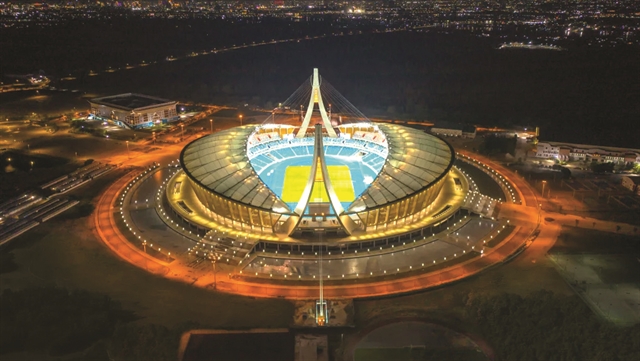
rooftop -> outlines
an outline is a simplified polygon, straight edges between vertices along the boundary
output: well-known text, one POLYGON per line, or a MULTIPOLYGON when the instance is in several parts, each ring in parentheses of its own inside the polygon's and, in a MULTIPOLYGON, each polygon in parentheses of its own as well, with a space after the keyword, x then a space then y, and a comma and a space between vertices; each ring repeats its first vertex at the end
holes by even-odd
POLYGON ((116 95, 97 98, 92 99, 91 102, 97 104, 108 106, 125 110, 131 111, 139 109, 167 104, 168 105, 175 104, 175 101, 134 93, 125 93, 116 95))
POLYGON ((183 150, 180 158, 185 172, 204 187, 227 198, 270 211, 275 208, 288 209, 285 203, 264 184, 251 165, 246 153, 246 141, 256 128, 252 125, 228 129, 197 139, 186 146, 183 150))
POLYGON ((444 129, 451 129, 460 130, 463 132, 468 133, 472 133, 476 131, 476 127, 473 125, 452 122, 442 121, 437 121, 433 127, 433 128, 444 129))
POLYGON ((374 208, 400 199, 413 194, 431 185, 447 173, 453 163, 454 157, 452 149, 447 143, 439 138, 416 129, 397 125, 381 123, 377 125, 387 138, 389 146, 389 153, 386 161, 378 176, 364 192, 349 206, 349 211, 355 211, 374 208))
POLYGON ((628 148, 613 147, 609 146, 591 145, 574 143, 570 143, 550 141, 546 141, 540 140, 537 144, 547 144, 551 146, 558 147, 565 147, 573 149, 592 150, 597 150, 613 152, 617 152, 629 154, 640 154, 640 149, 628 148))

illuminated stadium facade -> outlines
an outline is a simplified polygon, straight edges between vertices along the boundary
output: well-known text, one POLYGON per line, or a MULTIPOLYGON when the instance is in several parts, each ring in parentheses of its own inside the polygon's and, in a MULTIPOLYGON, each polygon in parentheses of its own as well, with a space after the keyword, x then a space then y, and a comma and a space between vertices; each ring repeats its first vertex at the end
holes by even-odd
POLYGON ((332 238, 356 235, 371 231, 382 231, 412 224, 425 218, 447 179, 455 158, 451 147, 441 139, 418 130, 393 124, 375 124, 360 121, 339 125, 324 108, 317 69, 311 81, 311 93, 307 111, 300 114, 302 124, 298 126, 270 123, 233 128, 198 139, 185 147, 180 158, 187 185, 195 196, 199 209, 193 209, 181 200, 175 202, 179 211, 202 215, 190 221, 198 223, 198 219, 223 224, 234 229, 278 235, 282 237, 308 235, 320 232, 332 238), (315 104, 319 107, 320 116, 314 121, 315 104))
MULTIPOLYGON (((233 293, 274 297, 317 298, 320 319, 324 319, 324 289, 333 297, 351 298, 400 293, 441 285, 480 271, 517 251, 524 239, 522 227, 509 224, 509 220, 498 216, 502 204, 517 205, 523 200, 515 185, 495 169, 463 153, 455 153, 448 143, 423 131, 391 123, 372 123, 315 72, 312 76, 262 123, 241 126, 217 132, 193 141, 183 148, 178 163, 149 168, 125 185, 116 200, 124 234, 139 244, 142 254, 139 259, 125 258, 148 270, 150 257, 161 257, 156 272, 175 276, 187 269, 185 281, 193 282, 194 272, 213 272, 213 288, 218 273, 225 274, 224 290, 233 293), (340 282, 356 279, 358 286, 340 282)), ((96 218, 100 228, 105 230, 104 242, 111 243, 112 209, 108 201, 100 204, 102 218, 96 218)))

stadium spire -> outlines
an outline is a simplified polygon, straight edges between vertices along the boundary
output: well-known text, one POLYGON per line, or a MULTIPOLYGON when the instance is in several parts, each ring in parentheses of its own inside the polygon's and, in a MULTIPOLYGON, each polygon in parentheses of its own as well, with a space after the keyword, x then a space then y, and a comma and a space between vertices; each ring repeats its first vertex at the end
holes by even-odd
POLYGON ((332 125, 324 104, 320 87, 320 81, 317 67, 313 69, 312 90, 309 99, 309 101, 302 125, 299 130, 296 136, 297 138, 301 138, 305 136, 310 123, 315 104, 318 104, 323 124, 327 132, 330 137, 338 137, 332 125))

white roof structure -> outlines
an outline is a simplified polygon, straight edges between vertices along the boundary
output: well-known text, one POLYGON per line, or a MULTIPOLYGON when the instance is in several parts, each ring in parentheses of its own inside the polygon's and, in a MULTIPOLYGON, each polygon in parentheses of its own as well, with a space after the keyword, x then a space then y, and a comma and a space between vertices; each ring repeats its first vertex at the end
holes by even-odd
POLYGON ((275 208, 290 210, 261 180, 252 167, 246 153, 246 146, 247 138, 254 132, 255 126, 245 126, 222 131, 199 139, 191 143, 184 148, 181 155, 181 161, 185 172, 202 186, 221 196, 255 207, 271 211, 275 208))
POLYGON ((419 130, 402 126, 381 123, 377 125, 387 138, 389 152, 386 162, 378 176, 366 190, 350 206, 348 211, 360 211, 384 205, 414 194, 423 189, 446 174, 454 160, 453 151, 447 143, 436 137, 419 130))

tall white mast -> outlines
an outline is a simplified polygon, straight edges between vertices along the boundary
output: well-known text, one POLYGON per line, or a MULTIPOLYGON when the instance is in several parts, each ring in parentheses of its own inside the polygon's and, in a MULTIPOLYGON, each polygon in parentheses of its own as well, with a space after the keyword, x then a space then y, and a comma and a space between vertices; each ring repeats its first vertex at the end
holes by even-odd
POLYGON ((312 89, 307 109, 301 126, 296 136, 297 138, 301 138, 305 136, 310 123, 315 104, 318 104, 324 127, 330 137, 337 137, 337 135, 331 124, 331 122, 324 105, 320 88, 320 81, 317 67, 313 69, 312 89))

